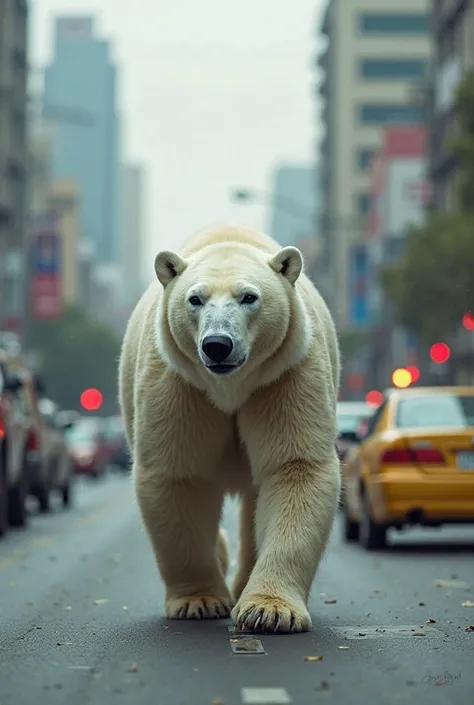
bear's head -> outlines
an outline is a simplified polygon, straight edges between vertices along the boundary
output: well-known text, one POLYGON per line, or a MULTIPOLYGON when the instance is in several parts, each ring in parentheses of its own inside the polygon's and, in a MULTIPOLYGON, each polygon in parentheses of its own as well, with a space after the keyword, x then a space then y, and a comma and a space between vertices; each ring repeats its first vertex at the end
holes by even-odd
MULTIPOLYGON (((288 336, 297 303, 302 304, 295 285, 302 271, 303 263, 301 252, 295 247, 285 247, 273 255, 254 247, 241 243, 222 242, 207 246, 185 258, 171 251, 161 251, 155 259, 155 272, 164 289, 160 313, 161 319, 158 335, 161 349, 165 348, 165 355, 168 360, 182 356, 205 374, 221 380, 237 377, 243 379, 273 356, 281 348, 288 336)), ((182 371, 183 365, 172 365, 182 371)))

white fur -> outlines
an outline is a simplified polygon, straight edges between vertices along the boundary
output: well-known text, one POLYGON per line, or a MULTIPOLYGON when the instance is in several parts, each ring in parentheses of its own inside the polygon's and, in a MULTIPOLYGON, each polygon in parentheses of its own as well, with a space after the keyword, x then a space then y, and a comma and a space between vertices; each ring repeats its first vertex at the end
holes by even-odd
POLYGON ((300 632, 312 626, 306 605, 310 587, 329 535, 337 505, 340 483, 339 465, 335 451, 336 430, 335 413, 339 374, 339 353, 333 322, 320 295, 302 272, 302 256, 296 248, 282 248, 262 234, 240 228, 222 227, 194 235, 178 253, 161 252, 154 261, 158 282, 147 291, 131 317, 124 340, 120 369, 120 397, 134 459, 134 480, 141 510, 167 591, 166 608, 169 617, 224 616, 234 604, 233 618, 241 627, 300 632), (224 579, 228 562, 225 539, 217 530, 225 493, 238 493, 241 498, 241 517, 239 567, 231 593, 224 579), (232 372, 217 376, 202 346, 207 335, 225 335, 231 338, 233 349, 226 360, 232 372), (257 295, 257 302, 244 303, 245 293, 257 295))

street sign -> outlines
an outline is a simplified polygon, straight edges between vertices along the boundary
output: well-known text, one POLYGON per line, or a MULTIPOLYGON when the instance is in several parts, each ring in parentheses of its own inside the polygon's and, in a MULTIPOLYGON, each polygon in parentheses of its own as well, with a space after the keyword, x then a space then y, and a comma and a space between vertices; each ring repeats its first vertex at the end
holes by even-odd
POLYGON ((36 216, 34 223, 34 228, 31 243, 31 315, 33 319, 38 320, 55 319, 61 316, 63 308, 61 271, 61 238, 58 230, 56 216, 53 212, 36 216))

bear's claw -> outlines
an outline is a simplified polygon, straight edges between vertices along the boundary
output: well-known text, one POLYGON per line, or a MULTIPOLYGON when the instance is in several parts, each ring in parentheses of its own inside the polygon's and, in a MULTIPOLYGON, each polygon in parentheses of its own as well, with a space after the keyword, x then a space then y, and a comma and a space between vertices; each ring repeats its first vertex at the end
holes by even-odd
POLYGON ((232 617, 237 631, 250 632, 296 633, 310 630, 312 625, 310 616, 304 604, 295 604, 277 596, 265 595, 248 595, 238 602, 232 612, 232 617))
POLYGON ((168 599, 166 603, 166 614, 169 619, 216 619, 229 617, 232 605, 229 599, 217 597, 210 595, 195 595, 189 597, 168 599))

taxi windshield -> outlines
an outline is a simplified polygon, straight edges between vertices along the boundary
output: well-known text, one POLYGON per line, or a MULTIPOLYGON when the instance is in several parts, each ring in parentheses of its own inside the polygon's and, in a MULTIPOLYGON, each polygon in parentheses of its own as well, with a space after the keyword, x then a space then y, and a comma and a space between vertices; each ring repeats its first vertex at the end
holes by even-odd
POLYGON ((397 428, 462 428, 474 426, 474 396, 464 396, 444 393, 440 394, 418 396, 400 401, 397 406, 396 423, 397 428))

